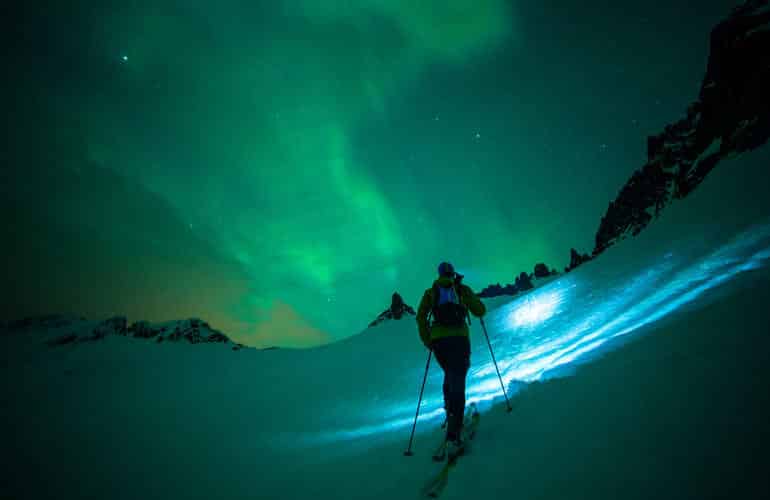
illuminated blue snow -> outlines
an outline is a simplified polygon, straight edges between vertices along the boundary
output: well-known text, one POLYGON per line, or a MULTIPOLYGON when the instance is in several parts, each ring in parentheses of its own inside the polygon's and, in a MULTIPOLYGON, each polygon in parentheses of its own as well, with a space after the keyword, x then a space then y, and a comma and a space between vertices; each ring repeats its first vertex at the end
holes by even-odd
MULTIPOLYGON (((511 397, 517 386, 567 372, 576 365, 619 345, 619 340, 632 334, 652 331, 656 323, 669 316, 686 313, 688 305, 695 307, 706 302, 708 292, 728 283, 741 273, 766 266, 770 257, 770 224, 743 233, 714 249, 685 245, 629 263, 608 254, 527 294, 491 310, 485 319, 489 335, 503 380, 511 397)), ((416 362, 405 371, 391 374, 394 379, 392 394, 380 394, 376 404, 371 400, 354 398, 347 402, 346 421, 359 421, 356 425, 315 433, 307 442, 351 441, 395 431, 407 432, 413 421, 419 385, 424 372, 424 363, 416 362)), ((490 402, 502 399, 501 386, 478 320, 472 326, 472 366, 468 376, 467 396, 469 402, 490 402)), ((441 369, 433 362, 419 418, 420 428, 434 428, 444 414, 441 392, 441 369)), ((413 324, 401 328, 414 329, 413 324)), ((408 337, 404 342, 417 341, 408 337)))
POLYGON ((550 293, 530 294, 526 297, 526 303, 512 309, 507 316, 507 323, 512 328, 518 328, 539 325, 553 316, 557 309, 558 305, 562 303, 561 296, 558 290, 550 293))

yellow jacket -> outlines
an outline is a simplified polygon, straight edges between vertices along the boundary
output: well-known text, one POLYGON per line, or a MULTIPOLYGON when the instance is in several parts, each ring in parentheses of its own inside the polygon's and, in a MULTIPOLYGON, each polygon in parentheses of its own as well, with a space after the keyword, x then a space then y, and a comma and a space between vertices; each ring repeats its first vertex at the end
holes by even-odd
MULTIPOLYGON (((451 336, 469 336, 469 331, 467 323, 457 327, 450 327, 439 325, 430 325, 428 321, 428 316, 433 307, 433 286, 425 291, 417 311, 416 318, 419 334, 423 343, 429 348, 432 342, 440 338, 451 336)), ((469 287, 463 284, 458 284, 455 288, 461 304, 467 307, 474 316, 481 317, 485 314, 486 310, 485 306, 469 287)), ((454 280, 448 277, 441 277, 434 282, 434 286, 437 284, 443 287, 448 287, 452 285, 454 280)))

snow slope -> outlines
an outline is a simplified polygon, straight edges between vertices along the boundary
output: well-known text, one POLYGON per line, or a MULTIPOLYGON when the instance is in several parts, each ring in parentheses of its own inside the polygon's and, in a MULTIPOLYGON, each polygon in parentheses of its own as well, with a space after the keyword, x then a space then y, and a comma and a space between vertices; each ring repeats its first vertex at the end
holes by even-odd
MULTIPOLYGON (((770 296, 770 211, 765 200, 767 150, 720 169, 685 203, 675 206, 638 238, 624 241, 598 258, 520 298, 494 298, 486 321, 493 347, 515 408, 509 415, 501 404, 500 387, 479 322, 473 321, 469 399, 478 401, 484 415, 473 451, 452 474, 445 498, 683 498, 728 497, 766 486, 768 399, 768 300, 770 296), (746 189, 747 205, 740 215, 720 204, 720 190, 746 189)), ((390 321, 335 344, 307 350, 234 350, 226 344, 157 343, 112 334, 99 341, 48 347, 44 342, 61 333, 48 330, 0 335, 3 355, 1 430, 4 456, 0 494, 3 498, 220 499, 261 498, 414 498, 435 467, 428 456, 439 439, 441 373, 433 362, 411 457, 404 457, 427 354, 419 341, 411 316, 403 321, 390 321)))

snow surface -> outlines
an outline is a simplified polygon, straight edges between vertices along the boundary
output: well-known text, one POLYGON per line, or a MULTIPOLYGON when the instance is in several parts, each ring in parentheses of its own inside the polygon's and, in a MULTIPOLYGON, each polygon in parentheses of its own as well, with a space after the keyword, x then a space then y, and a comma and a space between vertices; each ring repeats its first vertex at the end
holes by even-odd
MULTIPOLYGON (((755 185, 766 191, 766 151, 751 164, 727 164, 686 201, 675 205, 638 237, 620 243, 596 259, 524 296, 489 299, 486 326, 515 411, 505 413, 499 383, 479 321, 472 323, 472 366, 468 379, 468 400, 478 401, 483 417, 473 450, 452 473, 444 498, 684 498, 727 497, 766 484, 769 346, 767 331, 770 290, 770 212, 765 204, 739 218, 719 205, 719 190, 755 185), (742 175, 755 177, 737 183, 734 173, 740 166, 742 175)), ((0 335, 3 349, 2 430, 4 461, 0 493, 1 498, 219 499, 262 498, 310 498, 375 499, 418 498, 421 487, 437 469, 429 455, 440 439, 441 373, 432 363, 411 457, 404 456, 427 357, 412 317, 389 321, 340 342, 312 349, 236 350, 225 344, 156 343, 110 335, 105 340, 50 348, 51 330, 0 335)))

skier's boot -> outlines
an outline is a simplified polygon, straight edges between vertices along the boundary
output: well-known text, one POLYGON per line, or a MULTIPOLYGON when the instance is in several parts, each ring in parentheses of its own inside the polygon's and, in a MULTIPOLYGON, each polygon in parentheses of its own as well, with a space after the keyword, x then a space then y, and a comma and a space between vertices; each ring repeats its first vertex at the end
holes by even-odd
POLYGON ((455 440, 448 440, 446 446, 446 450, 447 458, 450 462, 455 459, 459 456, 463 454, 465 447, 465 442, 459 438, 455 440))
POLYGON ((447 443, 448 443, 445 439, 440 445, 432 455, 433 460, 437 462, 443 462, 446 457, 447 443))

